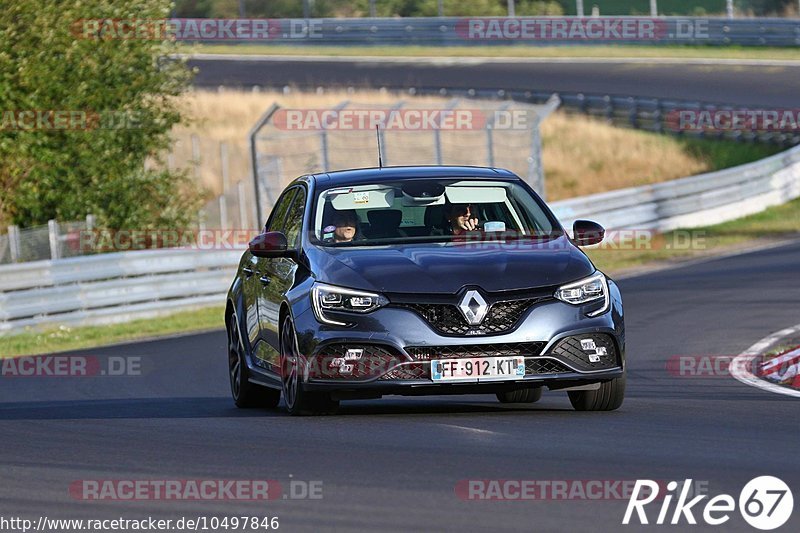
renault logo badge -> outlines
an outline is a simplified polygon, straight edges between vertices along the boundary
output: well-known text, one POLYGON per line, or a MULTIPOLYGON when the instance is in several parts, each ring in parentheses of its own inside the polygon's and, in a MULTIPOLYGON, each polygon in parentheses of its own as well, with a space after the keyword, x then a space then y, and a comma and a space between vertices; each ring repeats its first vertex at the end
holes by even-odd
POLYGON ((468 324, 474 326, 481 324, 487 313, 489 308, 485 300, 477 290, 469 290, 462 298, 458 306, 465 318, 468 324))

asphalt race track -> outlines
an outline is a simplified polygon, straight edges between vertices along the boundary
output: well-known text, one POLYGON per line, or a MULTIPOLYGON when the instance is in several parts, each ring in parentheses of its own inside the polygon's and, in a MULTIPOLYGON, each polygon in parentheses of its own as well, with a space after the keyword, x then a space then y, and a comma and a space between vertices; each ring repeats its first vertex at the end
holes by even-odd
MULTIPOLYGON (((115 518, 246 515, 279 516, 282 531, 352 530, 378 527, 396 531, 617 531, 627 501, 464 501, 453 490, 461 479, 602 480, 681 480, 689 478, 706 482, 711 496, 726 492, 737 498, 746 481, 761 475, 776 475, 793 487, 800 487, 797 400, 752 388, 729 377, 703 378, 675 377, 665 370, 666 360, 675 355, 737 354, 775 330, 800 323, 799 243, 621 280, 627 318, 629 374, 627 400, 619 412, 579 413, 572 411, 565 393, 545 393, 541 402, 523 407, 504 407, 488 396, 398 398, 344 403, 339 417, 291 418, 281 410, 236 410, 228 395, 223 331, 84 351, 79 354, 142 357, 142 376, 123 377, 44 378, 0 377, 0 429, 4 482, 0 489, 1 516, 80 518, 115 518), (282 499, 266 502, 218 501, 81 501, 69 496, 70 483, 87 479, 278 479, 287 494, 289 481, 322 482, 322 499, 282 499)), ((724 531, 753 531, 736 511, 724 531)), ((797 510, 781 531, 800 531, 797 510)), ((654 521, 659 507, 651 507, 649 517, 654 521)))
POLYGON ((497 62, 490 59, 465 63, 450 61, 427 63, 420 60, 404 62, 382 58, 374 61, 352 61, 342 58, 334 60, 311 60, 273 59, 252 57, 248 59, 191 59, 188 64, 199 69, 194 84, 199 87, 214 88, 221 86, 247 88, 254 86, 271 87, 295 86, 303 88, 347 86, 360 87, 490 89, 578 92, 681 99, 747 106, 769 106, 795 108, 800 87, 800 65, 716 64, 680 64, 652 62, 576 61, 497 62))

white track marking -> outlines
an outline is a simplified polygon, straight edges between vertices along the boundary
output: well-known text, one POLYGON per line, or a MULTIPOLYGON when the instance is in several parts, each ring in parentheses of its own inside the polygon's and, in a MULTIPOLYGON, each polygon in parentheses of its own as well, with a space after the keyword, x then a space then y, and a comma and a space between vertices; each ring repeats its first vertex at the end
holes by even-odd
POLYGON ((640 64, 693 65, 714 66, 718 65, 784 67, 800 67, 800 60, 750 59, 716 58, 643 57, 599 57, 595 58, 573 57, 552 58, 540 57, 445 57, 423 56, 350 56, 305 55, 220 54, 205 53, 194 53, 190 54, 175 54, 171 57, 201 60, 285 62, 314 62, 393 63, 420 63, 436 65, 467 65, 507 63, 544 64, 614 64, 640 64))
POLYGON ((800 397, 800 390, 796 390, 780 386, 759 378, 754 375, 750 370, 752 360, 760 356, 763 352, 782 338, 795 334, 800 332, 800 323, 799 325, 778 331, 764 338, 733 359, 730 365, 730 374, 740 382, 775 393, 796 397, 800 397))

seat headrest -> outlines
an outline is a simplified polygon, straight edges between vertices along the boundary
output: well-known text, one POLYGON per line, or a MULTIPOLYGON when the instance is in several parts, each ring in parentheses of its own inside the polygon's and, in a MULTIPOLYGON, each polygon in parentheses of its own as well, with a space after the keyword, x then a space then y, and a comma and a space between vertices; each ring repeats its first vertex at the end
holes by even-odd
POLYGON ((402 211, 397 209, 381 209, 366 212, 371 227, 382 229, 394 229, 400 226, 402 219, 402 211))
POLYGON ((444 205, 434 205, 426 207, 424 218, 424 223, 427 228, 436 228, 441 229, 445 225, 444 214, 444 205))

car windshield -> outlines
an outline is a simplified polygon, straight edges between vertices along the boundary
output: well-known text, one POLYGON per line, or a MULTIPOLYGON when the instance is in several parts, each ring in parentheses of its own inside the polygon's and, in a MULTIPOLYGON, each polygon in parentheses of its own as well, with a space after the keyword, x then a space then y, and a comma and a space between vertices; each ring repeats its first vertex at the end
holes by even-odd
POLYGON ((337 187, 322 191, 318 196, 312 222, 317 243, 326 246, 365 246, 407 242, 444 242, 464 239, 472 241, 502 238, 550 238, 561 234, 561 229, 536 200, 521 184, 512 182, 477 180, 466 178, 441 180, 411 179, 402 181, 337 187))

